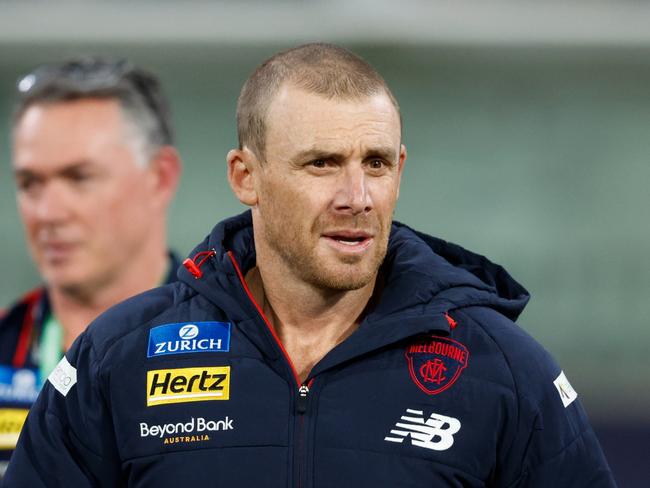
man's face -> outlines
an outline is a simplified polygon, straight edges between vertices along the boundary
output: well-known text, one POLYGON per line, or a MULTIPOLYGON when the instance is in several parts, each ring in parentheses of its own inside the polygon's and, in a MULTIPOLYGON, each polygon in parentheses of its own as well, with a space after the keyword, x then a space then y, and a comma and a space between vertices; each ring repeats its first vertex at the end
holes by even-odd
POLYGON ((17 202, 32 257, 48 286, 88 293, 113 281, 144 242, 153 208, 149 200, 153 186, 149 168, 138 166, 123 113, 118 101, 113 99, 84 99, 76 101, 33 105, 23 114, 14 130, 14 169, 17 186, 17 202))
POLYGON ((387 95, 382 94, 355 101, 332 100, 286 85, 271 103, 267 118, 266 157, 262 164, 257 190, 258 200, 254 210, 257 239, 262 238, 273 253, 298 278, 323 289, 346 290, 358 289, 372 283, 386 252, 392 217, 398 195, 401 172, 406 155, 404 147, 400 145, 400 123, 398 114, 387 95))

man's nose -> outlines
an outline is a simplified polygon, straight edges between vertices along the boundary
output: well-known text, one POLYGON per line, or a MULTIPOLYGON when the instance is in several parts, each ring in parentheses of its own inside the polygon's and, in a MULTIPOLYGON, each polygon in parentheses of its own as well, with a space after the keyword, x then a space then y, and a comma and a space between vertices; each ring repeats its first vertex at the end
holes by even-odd
POLYGON ((36 197, 34 203, 35 216, 41 221, 49 223, 55 223, 63 221, 70 215, 70 205, 75 203, 71 201, 71 197, 66 190, 65 186, 62 182, 54 181, 50 181, 43 185, 40 192, 36 197))
POLYGON ((347 167, 342 173, 339 189, 336 197, 335 206, 337 210, 349 213, 355 215, 362 213, 366 213, 372 210, 372 202, 370 192, 368 186, 368 176, 361 166, 347 167))

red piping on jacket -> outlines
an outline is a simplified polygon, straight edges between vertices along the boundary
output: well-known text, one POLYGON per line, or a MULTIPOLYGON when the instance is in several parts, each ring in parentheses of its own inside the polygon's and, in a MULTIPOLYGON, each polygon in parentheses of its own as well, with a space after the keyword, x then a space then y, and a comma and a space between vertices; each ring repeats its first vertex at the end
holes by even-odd
POLYGON ((290 366, 296 381, 296 383, 300 388, 301 384, 299 376, 289 356, 276 333, 275 329, 273 328, 265 315, 263 311, 254 298, 247 285, 243 275, 236 261, 232 252, 228 250, 228 255, 231 260, 244 289, 249 298, 254 305, 260 315, 283 353, 290 366))
POLYGON ((42 290, 39 289, 27 295, 24 300, 26 304, 27 308, 20 331, 19 338, 14 356, 11 364, 16 368, 22 368, 26 361, 30 340, 34 326, 34 310, 42 294, 42 290))

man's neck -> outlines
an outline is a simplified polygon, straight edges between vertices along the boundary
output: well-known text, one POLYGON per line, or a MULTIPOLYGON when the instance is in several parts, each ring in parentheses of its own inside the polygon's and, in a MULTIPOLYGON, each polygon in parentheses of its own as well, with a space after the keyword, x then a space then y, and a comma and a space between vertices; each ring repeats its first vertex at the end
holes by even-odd
POLYGON ((312 368, 332 349, 347 338, 357 329, 363 312, 373 293, 375 281, 358 290, 343 291, 323 290, 299 280, 287 280, 287 276, 264 272, 256 267, 247 273, 246 280, 250 290, 276 331, 295 368, 301 382, 307 378, 312 368))
POLYGON ((110 307, 132 296, 157 286, 163 283, 169 266, 169 258, 165 250, 155 254, 147 254, 145 259, 139 261, 137 265, 125 267, 118 276, 109 282, 104 284, 77 290, 49 287, 48 291, 52 312, 64 330, 64 349, 68 349, 79 334, 99 315, 110 307))

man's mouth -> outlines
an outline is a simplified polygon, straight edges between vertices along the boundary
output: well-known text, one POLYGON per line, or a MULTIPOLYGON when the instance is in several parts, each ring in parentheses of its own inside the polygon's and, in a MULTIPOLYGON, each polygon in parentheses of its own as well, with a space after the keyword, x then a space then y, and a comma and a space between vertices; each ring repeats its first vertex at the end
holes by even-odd
POLYGON ((41 248, 43 252, 45 257, 49 260, 54 261, 58 261, 66 258, 73 252, 76 247, 74 243, 70 242, 60 241, 49 241, 42 243, 41 248))
POLYGON ((343 230, 341 231, 334 231, 323 234, 328 243, 337 249, 346 252, 361 252, 368 248, 372 243, 373 239, 373 235, 365 231, 351 230, 343 230))
POLYGON ((344 238, 334 238, 334 239, 343 244, 347 245, 352 246, 356 245, 366 239, 362 238, 350 238, 352 239, 344 238))

